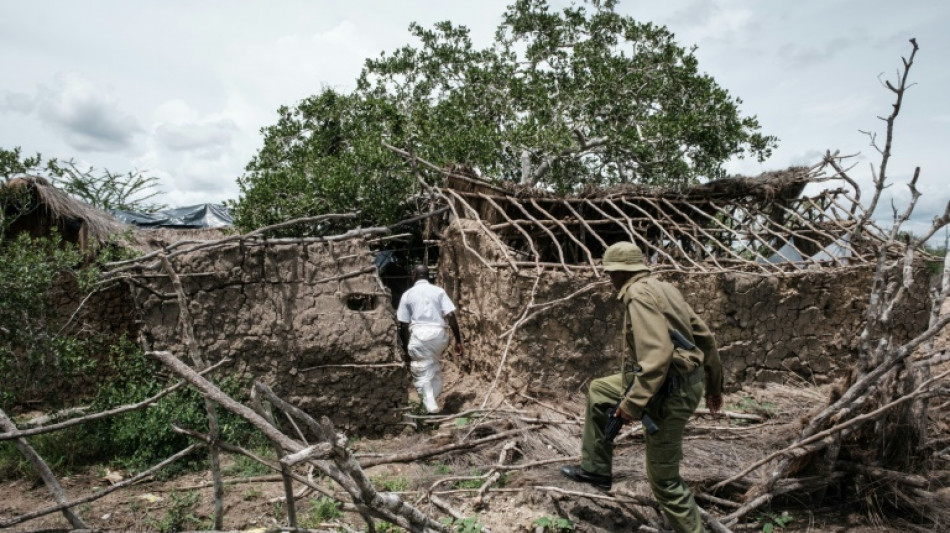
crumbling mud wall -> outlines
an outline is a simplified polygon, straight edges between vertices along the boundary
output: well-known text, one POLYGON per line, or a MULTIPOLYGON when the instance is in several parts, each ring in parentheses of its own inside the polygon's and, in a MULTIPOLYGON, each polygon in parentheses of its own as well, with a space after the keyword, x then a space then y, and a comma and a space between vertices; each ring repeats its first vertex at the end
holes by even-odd
MULTIPOLYGON (((233 360, 230 372, 269 383, 276 393, 314 415, 325 415, 346 432, 374 436, 399 430, 409 380, 398 350, 396 321, 388 290, 381 284, 373 266, 373 257, 364 243, 355 240, 344 242, 292 242, 238 243, 190 252, 170 259, 179 274, 188 297, 198 349, 210 364, 227 357, 233 360)), ((179 305, 170 279, 162 272, 139 277, 131 284, 141 339, 148 350, 168 350, 186 360, 179 323, 179 305)))
MULTIPOLYGON (((489 268, 467 249, 475 249, 492 265, 504 263, 487 236, 474 222, 462 219, 446 231, 440 269, 445 287, 460 307, 461 326, 466 333, 471 368, 493 375, 505 354, 502 379, 515 389, 539 395, 555 397, 584 388, 587 380, 619 371, 619 333, 622 309, 606 277, 596 278, 586 269, 546 269, 537 284, 534 269, 522 267, 520 274, 504 266, 489 268), (536 313, 523 314, 527 306, 552 302, 573 295, 565 302, 536 313), (509 344, 506 334, 511 326, 524 317, 509 344)), ((780 277, 738 273, 659 275, 679 287, 686 298, 717 335, 728 382, 733 388, 744 381, 801 381, 822 384, 847 371, 853 363, 872 277, 870 268, 808 271, 780 277)), ((927 322, 926 273, 917 277, 922 287, 899 313, 897 336, 907 338, 921 331, 927 322)))

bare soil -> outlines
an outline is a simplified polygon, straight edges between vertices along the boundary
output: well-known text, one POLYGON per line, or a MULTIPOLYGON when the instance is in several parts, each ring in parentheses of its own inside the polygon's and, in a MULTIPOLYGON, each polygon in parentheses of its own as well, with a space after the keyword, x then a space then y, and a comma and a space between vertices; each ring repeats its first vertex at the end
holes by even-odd
MULTIPOLYGON (((378 487, 402 493, 404 498, 433 516, 448 516, 428 502, 424 494, 431 489, 466 517, 472 517, 495 533, 535 531, 534 522, 544 517, 570 519, 578 532, 636 531, 637 515, 655 519, 654 509, 602 499, 649 495, 642 467, 642 440, 637 433, 620 435, 616 452, 614 487, 608 494, 560 477, 558 469, 578 457, 584 393, 575 390, 569 399, 558 403, 540 402, 516 393, 504 397, 496 393, 487 406, 499 409, 491 417, 465 416, 437 423, 415 423, 408 417, 405 431, 389 438, 353 441, 353 450, 367 458, 481 437, 522 426, 526 430, 516 437, 515 455, 505 460, 517 464, 562 458, 566 460, 509 472, 478 501, 479 481, 447 479, 484 474, 497 461, 505 441, 405 464, 390 464, 367 469, 378 487), (542 419, 548 422, 534 425, 529 419, 542 419)), ((682 476, 696 487, 725 477, 788 442, 798 429, 803 415, 827 402, 828 388, 800 382, 749 386, 726 396, 727 411, 760 415, 765 421, 755 422, 698 415, 688 427, 682 476)), ((95 502, 76 507, 76 512, 92 527, 111 530, 159 531, 209 529, 212 501, 209 472, 198 472, 162 481, 146 481, 111 494, 95 502)), ((846 498, 830 499, 819 505, 806 501, 781 501, 752 515, 734 531, 764 531, 769 523, 777 531, 841 532, 928 531, 899 517, 860 512, 846 498)), ((226 463, 225 530, 261 531, 287 524, 281 482, 272 473, 250 472, 231 457, 226 463)), ((451 360, 446 362, 445 413, 459 413, 479 407, 490 384, 463 372, 451 360)), ((52 505, 50 494, 40 482, 19 480, 0 484, 0 518, 9 518, 52 505)), ((357 515, 336 516, 311 493, 297 500, 299 526, 335 532, 342 521, 358 531, 366 526, 357 515)), ((132 473, 111 471, 105 464, 64 477, 61 481, 70 498, 79 498, 105 488, 132 473)), ((14 526, 10 531, 69 529, 69 523, 57 513, 14 526)), ((729 510, 701 498, 699 503, 716 515, 728 514, 729 510)), ((946 332, 939 341, 947 344, 946 332)))

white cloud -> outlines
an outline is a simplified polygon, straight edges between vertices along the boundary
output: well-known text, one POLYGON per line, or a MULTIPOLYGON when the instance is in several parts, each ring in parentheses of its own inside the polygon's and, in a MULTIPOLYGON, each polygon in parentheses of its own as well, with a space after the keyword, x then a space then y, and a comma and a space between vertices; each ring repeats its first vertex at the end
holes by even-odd
POLYGON ((210 113, 202 113, 182 100, 175 99, 161 103, 152 114, 153 121, 146 134, 146 150, 133 159, 133 163, 148 174, 158 177, 165 195, 159 200, 174 206, 179 206, 209 202, 219 202, 236 196, 235 180, 244 164, 243 155, 236 147, 236 140, 242 136, 241 130, 231 117, 235 115, 226 108, 210 113))
POLYGON ((20 113, 29 113, 33 111, 35 107, 35 99, 28 94, 8 91, 2 91, 0 94, 0 111, 8 111, 20 113))
POLYGON ((120 109, 118 99, 108 90, 76 73, 62 73, 57 75, 51 86, 43 85, 38 90, 36 101, 36 112, 42 121, 62 136, 68 145, 80 151, 86 150, 107 152, 118 151, 129 147, 133 138, 141 129, 135 118, 120 109))
POLYGON ((707 0, 694 0, 685 8, 671 15, 668 20, 676 22, 670 29, 676 30, 681 45, 688 46, 694 43, 707 43, 716 41, 721 43, 732 42, 739 39, 755 26, 756 20, 755 14, 752 10, 740 6, 735 2, 724 1, 714 2, 707 0))
POLYGON ((174 151, 215 151, 229 146, 232 134, 237 130, 235 123, 229 119, 222 119, 209 122, 188 124, 163 124, 158 126, 155 133, 159 141, 167 148, 174 151))

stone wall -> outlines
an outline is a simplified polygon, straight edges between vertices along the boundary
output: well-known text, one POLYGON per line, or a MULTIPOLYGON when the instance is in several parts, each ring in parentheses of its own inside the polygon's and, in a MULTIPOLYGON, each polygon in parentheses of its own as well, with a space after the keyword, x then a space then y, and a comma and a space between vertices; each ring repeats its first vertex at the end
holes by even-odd
MULTIPOLYGON (((239 376, 264 380, 276 393, 314 415, 327 415, 341 430, 370 436, 398 430, 410 382, 398 350, 396 322, 389 294, 376 276, 370 251, 359 241, 302 244, 277 242, 258 244, 236 244, 192 252, 171 259, 180 276, 188 297, 198 348, 210 363, 230 357, 239 376)), ((146 349, 169 350, 185 359, 178 320, 178 302, 168 276, 156 273, 138 278, 132 285, 140 334, 146 349)))
MULTIPOLYGON (((685 275, 661 274, 662 278, 679 287, 686 298, 717 335, 728 383, 734 389, 740 382, 803 380, 812 383, 825 383, 848 369, 853 362, 872 275, 869 267, 840 270, 823 270, 783 276, 730 273, 685 275)), ((545 396, 560 396, 563 392, 582 388, 589 379, 619 371, 619 332, 622 308, 604 276, 600 284, 571 298, 567 304, 554 307, 523 322, 509 345, 503 376, 510 387, 545 396)), ((473 369, 494 374, 509 339, 503 335, 523 313, 535 282, 533 269, 523 267, 521 275, 506 267, 490 269, 467 250, 458 228, 465 228, 465 242, 492 263, 502 261, 488 237, 471 221, 463 220, 446 232, 440 269, 446 289, 460 307, 461 323, 473 369)), ((538 283, 535 305, 563 298, 599 280, 584 270, 547 269, 538 283)), ((900 313, 897 336, 906 338, 922 330, 927 321, 926 272, 919 276, 921 288, 900 313)))

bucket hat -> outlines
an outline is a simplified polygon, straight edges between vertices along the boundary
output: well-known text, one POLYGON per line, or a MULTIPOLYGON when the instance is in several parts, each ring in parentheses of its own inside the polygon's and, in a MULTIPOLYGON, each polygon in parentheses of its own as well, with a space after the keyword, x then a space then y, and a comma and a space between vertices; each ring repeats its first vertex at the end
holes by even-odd
POLYGON ((623 271, 636 272, 650 270, 645 264, 642 251, 638 246, 631 242, 622 241, 611 245, 605 251, 603 257, 603 267, 605 271, 623 271))

